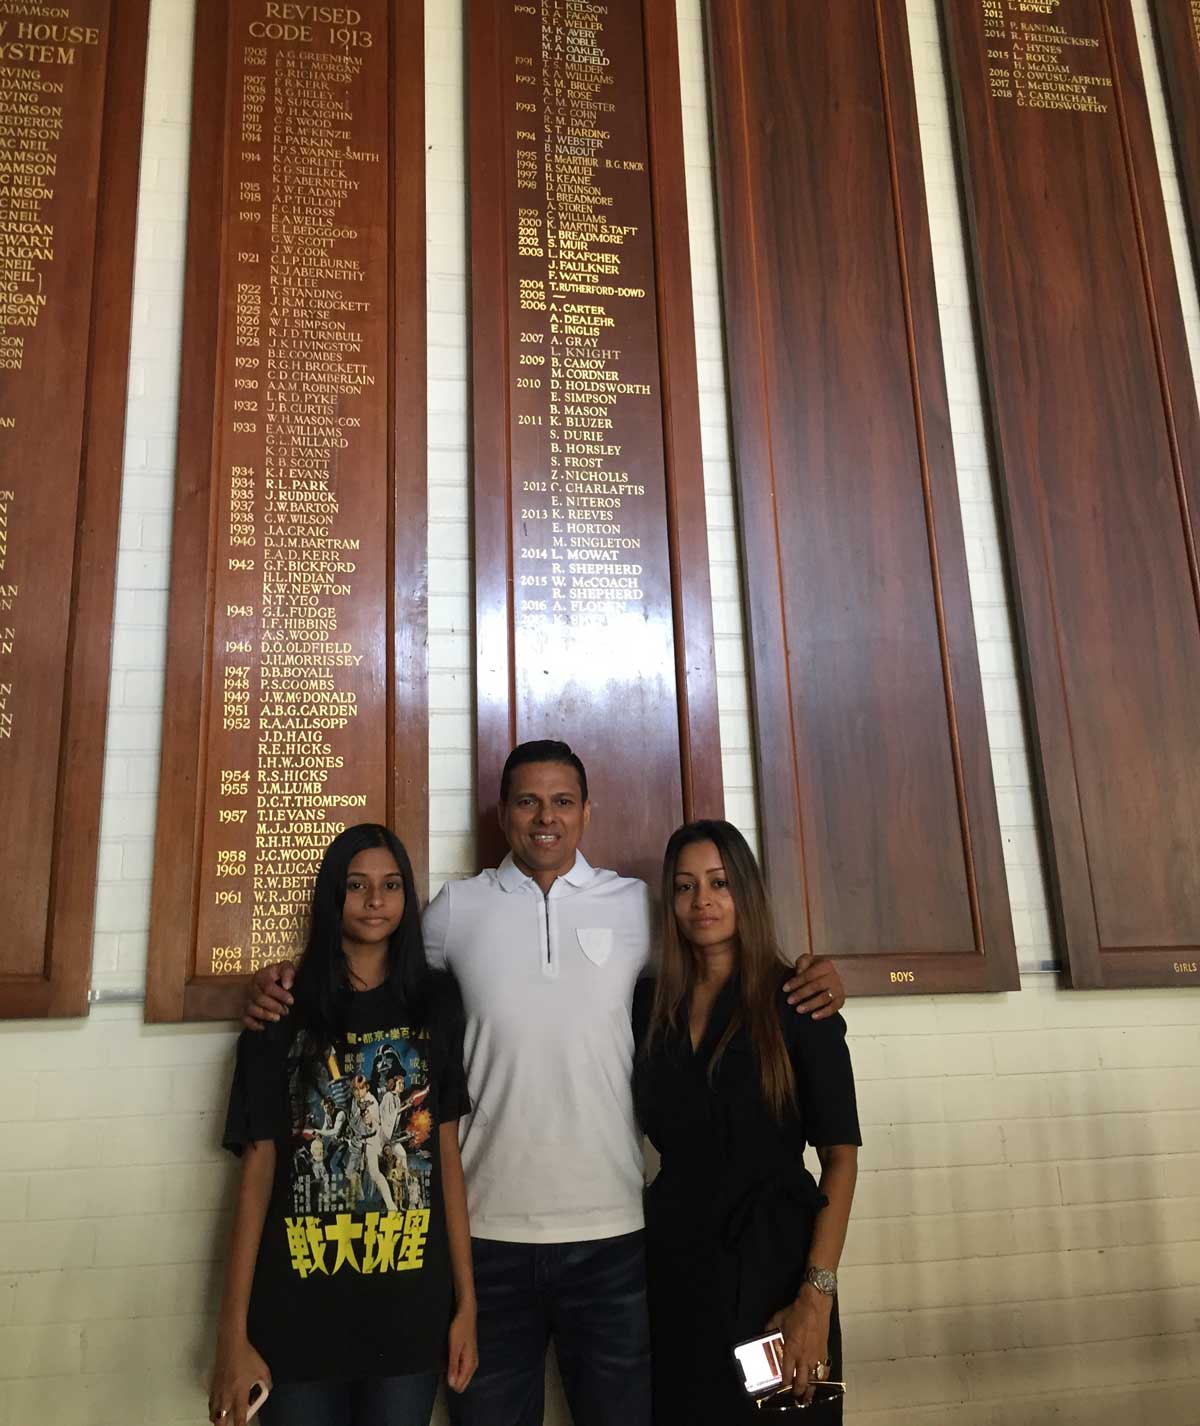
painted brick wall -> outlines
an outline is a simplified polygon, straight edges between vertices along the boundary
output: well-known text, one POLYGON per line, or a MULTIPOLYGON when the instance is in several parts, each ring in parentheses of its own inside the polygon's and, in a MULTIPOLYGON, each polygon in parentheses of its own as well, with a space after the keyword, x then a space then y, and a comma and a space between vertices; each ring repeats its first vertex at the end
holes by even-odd
MULTIPOLYGON (((1165 992, 1070 994, 1057 989, 986 445, 934 0, 909 0, 954 433, 994 762, 1023 977, 1020 995, 855 1002, 849 1014, 867 1146, 843 1277, 851 1419, 862 1426, 1094 1426, 1117 1419, 1141 1426, 1200 1426, 1200 996, 1165 992)), ((7 1148, 0 1170, 0 1426, 157 1426, 200 1421, 230 1170, 217 1148, 233 1039, 223 1027, 144 1027, 139 1006, 103 1004, 83 1023, 0 1026, 0 1130, 7 1148)), ((95 953, 95 985, 108 995, 137 994, 143 981, 160 722, 180 329, 193 0, 154 0, 145 138, 129 422, 95 953)), ((466 276, 462 37, 459 0, 428 0, 432 857, 434 883, 472 871, 466 276)), ((699 0, 679 0, 693 258, 724 758, 730 815, 753 835, 755 812, 727 419, 699 0)), ((1200 371, 1200 325, 1144 1, 1136 0, 1194 354, 1200 371)), ((568 1420, 556 1395, 547 1420, 568 1420)))

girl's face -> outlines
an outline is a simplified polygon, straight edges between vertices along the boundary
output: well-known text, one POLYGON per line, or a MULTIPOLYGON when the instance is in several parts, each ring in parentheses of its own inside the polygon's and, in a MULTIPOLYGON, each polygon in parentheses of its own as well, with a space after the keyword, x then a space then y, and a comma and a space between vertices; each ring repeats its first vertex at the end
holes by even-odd
POLYGON ((348 871, 342 917, 343 938, 363 948, 385 945, 400 923, 405 907, 405 894, 401 873, 393 855, 386 847, 375 847, 359 852, 351 862, 348 871))
POLYGON ((679 854, 674 876, 674 911, 680 935, 700 951, 707 952, 731 948, 736 936, 736 907, 719 851, 711 840, 686 845, 679 854))

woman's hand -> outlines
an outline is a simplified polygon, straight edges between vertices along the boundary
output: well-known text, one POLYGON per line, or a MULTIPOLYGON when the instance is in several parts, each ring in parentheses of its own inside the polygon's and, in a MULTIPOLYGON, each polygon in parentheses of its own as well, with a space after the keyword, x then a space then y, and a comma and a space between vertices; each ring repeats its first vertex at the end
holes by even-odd
POLYGON ((811 1285, 805 1284, 795 1302, 775 1314, 767 1325, 769 1330, 782 1332, 784 1340, 782 1367, 783 1384, 792 1386, 794 1395, 806 1404, 812 1400, 818 1364, 824 1365, 828 1359, 829 1330, 832 1308, 832 1298, 818 1292, 811 1285))
POLYGON ((240 1337, 219 1338, 209 1394, 209 1420, 225 1426, 245 1426, 251 1390, 256 1382, 263 1382, 269 1391, 272 1384, 271 1373, 266 1363, 243 1333, 240 1337))
POLYGON ((447 1381, 451 1389, 460 1394, 466 1390, 478 1366, 476 1308, 472 1305, 459 1307, 450 1324, 447 1381))

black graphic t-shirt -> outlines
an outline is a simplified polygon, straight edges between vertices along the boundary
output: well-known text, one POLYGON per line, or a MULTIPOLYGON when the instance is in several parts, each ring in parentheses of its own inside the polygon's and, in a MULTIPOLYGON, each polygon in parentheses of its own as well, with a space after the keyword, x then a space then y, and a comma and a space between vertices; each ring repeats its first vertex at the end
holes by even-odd
POLYGON ((462 1058, 462 1018, 456 995, 440 994, 428 1026, 413 1027, 387 985, 351 997, 344 1040, 313 1061, 303 1059, 288 1022, 241 1035, 224 1141, 235 1153, 254 1141, 274 1140, 277 1171, 254 1274, 247 1333, 279 1382, 400 1375, 438 1369, 445 1364, 452 1286, 441 1186, 438 1125, 461 1117, 469 1108, 462 1058))

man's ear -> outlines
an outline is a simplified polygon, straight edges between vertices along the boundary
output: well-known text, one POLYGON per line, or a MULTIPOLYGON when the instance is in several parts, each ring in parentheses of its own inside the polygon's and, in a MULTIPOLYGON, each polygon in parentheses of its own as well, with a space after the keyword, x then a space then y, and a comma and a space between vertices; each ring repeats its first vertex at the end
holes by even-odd
POLYGON ((591 812, 592 806, 590 798, 583 804, 583 818, 582 816, 583 827, 586 829, 590 822, 591 812))

